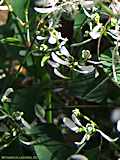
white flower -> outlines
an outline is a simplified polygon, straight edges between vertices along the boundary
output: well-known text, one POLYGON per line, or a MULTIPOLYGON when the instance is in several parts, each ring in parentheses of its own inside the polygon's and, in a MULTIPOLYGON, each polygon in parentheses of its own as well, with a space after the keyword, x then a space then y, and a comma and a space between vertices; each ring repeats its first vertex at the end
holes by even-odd
POLYGON ((53 52, 52 53, 51 55, 53 60, 58 63, 66 66, 69 66, 69 62, 62 59, 53 52))
MULTIPOLYGON (((66 126, 73 131, 77 133, 85 132, 83 133, 85 133, 83 137, 80 142, 76 142, 74 143, 80 146, 84 144, 85 144, 86 141, 90 141, 89 140, 93 134, 97 132, 100 133, 101 136, 110 142, 114 142, 118 140, 118 138, 113 139, 108 136, 100 130, 98 129, 96 124, 87 117, 81 114, 80 113, 78 109, 75 109, 73 112, 72 116, 72 120, 66 117, 63 118, 63 121, 66 126), (81 123, 77 117, 82 117, 84 119, 88 121, 88 122, 84 127, 81 123)), ((119 120, 118 128, 120 129, 120 122, 119 120)))
POLYGON ((111 120, 114 124, 115 123, 119 120, 120 120, 120 108, 115 108, 111 113, 111 120))
POLYGON ((0 75, 0 79, 2 79, 6 77, 6 75, 7 74, 3 73, 0 75))
POLYGON ((67 57, 71 57, 71 56, 66 47, 65 46, 61 46, 60 51, 61 53, 67 57))
POLYGON ((100 130, 98 129, 95 130, 100 133, 102 137, 106 139, 106 140, 110 142, 114 142, 118 140, 119 138, 118 137, 114 139, 113 139, 100 130))
POLYGON ((56 3, 59 1, 57 0, 39 0, 41 1, 37 1, 35 2, 36 6, 41 6, 39 7, 34 7, 34 9, 35 11, 40 13, 47 14, 51 13, 57 10, 58 8, 56 5, 56 3))
POLYGON ((117 129, 119 133, 120 131, 120 120, 118 120, 117 123, 117 129))
POLYGON ((57 68, 54 68, 54 73, 59 77, 65 79, 69 79, 69 77, 65 76, 59 72, 57 68))
POLYGON ((72 129, 70 130, 77 132, 75 131, 79 130, 79 127, 70 119, 66 117, 64 117, 63 120, 64 124, 70 129, 72 129))
POLYGON ((48 43, 51 44, 56 44, 57 41, 56 37, 50 36, 48 40, 48 43))
MULTIPOLYGON (((61 34, 61 32, 57 32, 57 34, 56 35, 59 40, 62 40, 66 43, 68 39, 67 38, 63 38, 61 34)), ((63 44, 62 43, 62 45, 63 45, 63 44)))
POLYGON ((84 71, 82 72, 88 74, 91 73, 95 71, 95 67, 93 65, 83 66, 78 65, 78 68, 82 71, 84 71))
POLYGON ((98 25, 94 27, 90 33, 90 36, 94 39, 96 39, 100 37, 101 36, 100 29, 102 28, 102 24, 100 22, 98 25))
POLYGON ((48 37, 38 36, 37 35, 36 39, 42 41, 42 40, 46 40, 47 38, 48 37))
POLYGON ((34 0, 35 2, 35 6, 49 7, 57 5, 55 4, 58 3, 59 0, 34 0))
POLYGON ((82 6, 89 10, 94 7, 94 3, 93 0, 86 0, 88 1, 84 0, 82 5, 84 5, 82 6))
POLYGON ((8 88, 5 92, 3 96, 2 97, 1 102, 4 102, 2 103, 7 102, 11 102, 11 99, 7 97, 10 95, 10 94, 14 92, 13 88, 8 88))
POLYGON ((0 5, 2 5, 4 1, 5 0, 0 0, 0 5))
POLYGON ((109 6, 112 10, 114 14, 119 14, 120 12, 120 2, 118 0, 110 4, 110 6, 109 6))
POLYGON ((53 12, 57 10, 57 7, 56 7, 52 6, 54 7, 42 8, 38 7, 34 7, 34 10, 37 12, 44 14, 48 14, 53 12))
POLYGON ((85 156, 80 154, 75 154, 71 156, 68 160, 72 160, 70 159, 75 160, 87 160, 89 159, 85 156))
POLYGON ((112 29, 109 29, 107 33, 113 38, 117 41, 120 41, 120 31, 112 29))
POLYGON ((58 68, 60 66, 59 63, 53 62, 55 61, 48 60, 48 64, 52 66, 54 68, 58 68))

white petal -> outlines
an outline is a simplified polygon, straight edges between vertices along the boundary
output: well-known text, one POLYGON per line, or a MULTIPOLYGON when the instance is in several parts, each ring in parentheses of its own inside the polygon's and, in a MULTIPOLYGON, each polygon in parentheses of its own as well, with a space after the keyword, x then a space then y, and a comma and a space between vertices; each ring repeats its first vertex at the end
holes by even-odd
POLYGON ((85 71, 86 73, 90 73, 94 71, 95 69, 96 68, 92 65, 86 66, 82 66, 78 65, 78 69, 79 68, 82 70, 80 71, 85 71))
POLYGON ((37 36, 36 39, 42 41, 40 40, 44 40, 48 38, 47 37, 39 36, 37 36))
POLYGON ((12 89, 14 88, 9 88, 5 91, 4 96, 8 97, 7 96, 15 91, 12 89))
POLYGON ((100 32, 96 32, 92 31, 91 33, 90 31, 90 36, 94 39, 96 39, 100 37, 101 36, 100 32))
POLYGON ((72 119, 78 126, 82 126, 82 125, 78 119, 75 115, 76 114, 72 114, 72 119))
POLYGON ((100 37, 101 35, 99 31, 102 26, 102 24, 98 24, 98 25, 94 27, 92 31, 90 32, 90 36, 94 39, 96 39, 100 37))
POLYGON ((95 77, 96 79, 99 75, 99 73, 96 69, 95 71, 95 77))
POLYGON ((85 134, 80 142, 75 142, 75 144, 79 145, 79 146, 85 143, 86 140, 87 142, 87 134, 85 134))
POLYGON ((65 46, 62 46, 60 49, 61 53, 67 57, 70 57, 71 56, 69 52, 68 51, 65 46))
POLYGON ((54 12, 57 8, 58 7, 54 7, 44 8, 34 7, 34 9, 36 12, 43 13, 49 13, 54 12))
MULTIPOLYGON (((0 4, 0 10, 3 11, 8 11, 9 9, 10 8, 6 5, 1 5, 1 1, 0 4)), ((4 0, 2 0, 2 1, 3 1, 4 0)))
POLYGON ((22 123, 25 127, 30 129, 31 127, 29 123, 22 118, 21 117, 21 121, 22 123))
POLYGON ((93 9, 94 3, 92 0, 87 0, 89 1, 84 1, 83 3, 83 7, 87 8, 89 11, 92 7, 93 9))
POLYGON ((115 108, 111 113, 111 119, 113 123, 115 123, 120 120, 120 108, 115 108))
POLYGON ((56 38, 55 38, 51 36, 50 36, 48 40, 49 43, 52 44, 56 44, 57 41, 56 38))
POLYGON ((88 158, 83 155, 79 154, 74 154, 76 155, 72 155, 70 158, 74 160, 88 160, 88 158))
POLYGON ((113 38, 118 41, 120 41, 120 31, 115 30, 111 29, 108 30, 110 31, 106 32, 113 38))
POLYGON ((99 23, 98 25, 93 28, 93 32, 95 32, 99 31, 99 30, 102 26, 103 25, 99 23))
POLYGON ((117 123, 117 129, 119 133, 120 131, 120 120, 118 120, 117 123))
POLYGON ((19 139, 20 141, 21 142, 26 145, 32 145, 36 143, 36 141, 32 141, 28 142, 21 139, 19 139))
POLYGON ((97 65, 102 64, 100 61, 96 61, 88 60, 86 61, 89 62, 89 63, 97 65))
POLYGON ((58 57, 53 51, 51 55, 53 60, 58 63, 64 65, 68 66, 69 64, 69 62, 65 61, 59 57, 58 57))
POLYGON ((73 131, 77 131, 79 129, 72 120, 66 117, 64 117, 63 120, 64 124, 70 129, 73 131))
POLYGON ((49 60, 48 63, 50 65, 54 68, 58 68, 60 65, 57 63, 53 61, 49 60))
POLYGON ((82 10, 83 9, 86 16, 90 18, 91 18, 91 14, 90 16, 89 12, 87 12, 87 11, 83 6, 82 10))
POLYGON ((109 141, 110 142, 114 142, 118 140, 119 138, 118 137, 114 139, 113 139, 100 130, 98 129, 95 130, 100 133, 102 137, 109 141))
POLYGON ((59 77, 65 79, 69 79, 69 77, 62 75, 55 67, 54 69, 54 73, 59 77))
POLYGON ((72 69, 75 71, 82 74, 88 74, 90 72, 86 71, 82 71, 77 69, 72 69))

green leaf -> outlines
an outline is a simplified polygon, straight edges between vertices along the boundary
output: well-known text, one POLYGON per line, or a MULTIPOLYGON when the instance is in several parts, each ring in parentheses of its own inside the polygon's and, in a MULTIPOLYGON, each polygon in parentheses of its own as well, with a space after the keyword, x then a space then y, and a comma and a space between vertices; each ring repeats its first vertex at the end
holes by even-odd
POLYGON ((49 160, 49 157, 51 157, 51 153, 49 151, 45 146, 41 145, 35 145, 34 148, 37 155, 39 159, 40 160, 49 160), (41 153, 42 153, 42 154, 41 155, 41 153))
POLYGON ((39 160, 61 160, 59 159, 65 160, 72 154, 71 149, 71 147, 68 147, 63 144, 56 141, 52 141, 50 142, 45 143, 47 144, 41 145, 35 145, 34 148, 38 157, 39 160))
POLYGON ((42 118, 40 117, 44 118, 45 116, 45 111, 42 106, 41 106, 38 104, 36 104, 35 107, 35 113, 38 118, 42 118))
POLYGON ((73 96, 75 96, 81 99, 85 100, 99 103, 103 101, 107 98, 108 94, 108 89, 107 91, 108 83, 107 84, 109 77, 105 77, 104 75, 98 76, 100 77, 95 78, 95 76, 92 72, 92 74, 85 75, 79 74, 77 75, 73 75, 74 78, 67 83, 66 86, 69 94, 73 96))
MULTIPOLYGON (((24 13, 25 5, 28 0, 9 0, 11 5, 12 5, 13 10, 16 14, 17 16, 23 20, 24 20, 24 13)), ((29 0, 29 1, 30 1, 31 0, 29 0)))
POLYGON ((21 46, 21 43, 19 39, 14 37, 9 37, 1 39, 0 40, 1 43, 10 44, 17 46, 21 46))
POLYGON ((38 141, 38 143, 34 145, 34 148, 37 155, 39 159, 40 160, 61 160, 59 159, 66 160, 73 152, 74 154, 75 148, 70 146, 69 146, 66 144, 65 143, 63 137, 61 133, 54 125, 50 124, 42 124, 38 126, 32 126, 30 129, 26 128, 26 134, 31 135, 32 135, 33 139, 38 141))
POLYGON ((44 67, 45 64, 48 59, 49 61, 50 55, 46 55, 42 58, 41 63, 41 67, 44 67))
POLYGON ((86 151, 85 155, 87 156, 89 160, 96 160, 98 158, 99 148, 97 146, 96 148, 92 148, 92 149, 86 151))
POLYGON ((74 24, 74 28, 77 29, 81 28, 81 27, 84 23, 87 17, 84 13, 83 9, 81 9, 79 13, 75 16, 74 24))
POLYGON ((28 67, 29 67, 33 65, 33 61, 31 55, 30 55, 26 57, 26 62, 28 67))
POLYGON ((113 63, 113 59, 112 55, 114 51, 110 50, 106 50, 105 52, 101 54, 100 59, 103 65, 103 70, 109 75, 110 75, 112 81, 116 83, 118 86, 120 83, 120 57, 118 55, 114 55, 114 65, 113 63), (115 80, 114 74, 115 72, 116 78, 118 80, 115 80), (113 71, 113 64, 115 68, 115 71, 113 71))

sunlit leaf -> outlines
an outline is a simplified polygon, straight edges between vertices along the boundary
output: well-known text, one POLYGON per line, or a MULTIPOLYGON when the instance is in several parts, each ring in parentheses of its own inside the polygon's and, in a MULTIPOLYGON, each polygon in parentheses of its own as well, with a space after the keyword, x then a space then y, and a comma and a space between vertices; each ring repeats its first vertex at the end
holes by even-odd
POLYGON ((43 118, 45 117, 45 111, 42 106, 41 106, 38 104, 36 104, 35 107, 35 113, 38 118, 44 117, 43 118))
POLYGON ((48 61, 50 57, 50 55, 46 55, 42 58, 41 62, 41 66, 42 68, 45 64, 47 60, 48 61))

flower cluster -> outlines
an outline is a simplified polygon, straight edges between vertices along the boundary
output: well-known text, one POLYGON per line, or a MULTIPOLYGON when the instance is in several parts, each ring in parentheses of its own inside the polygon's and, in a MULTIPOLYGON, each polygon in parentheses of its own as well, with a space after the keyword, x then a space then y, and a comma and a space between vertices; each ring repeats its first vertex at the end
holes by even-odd
POLYGON ((72 111, 72 120, 67 117, 65 117, 64 116, 63 121, 65 125, 66 126, 71 130, 75 132, 81 134, 79 133, 84 133, 84 135, 82 139, 81 138, 80 142, 75 142, 75 145, 76 143, 79 147, 83 145, 88 141, 90 140, 91 136, 92 136, 96 133, 98 132, 101 136, 110 142, 114 142, 118 140, 118 138, 113 139, 111 138, 102 131, 99 129, 98 128, 97 124, 91 120, 86 116, 81 113, 80 113, 79 109, 76 109, 72 111), (87 121, 86 125, 83 125, 80 121, 81 118, 87 121))
MULTIPOLYGON (((61 66, 63 66, 73 70, 82 74, 87 74, 95 71, 95 67, 92 65, 87 66, 83 65, 80 65, 78 61, 75 60, 75 59, 70 53, 67 47, 67 43, 68 39, 62 37, 61 32, 60 32, 55 28, 58 28, 57 24, 55 24, 54 20, 53 15, 57 15, 56 11, 62 8, 64 11, 64 6, 70 3, 72 3, 67 1, 63 2, 61 2, 58 6, 58 1, 54 1, 54 4, 51 0, 51 3, 47 4, 46 3, 47 7, 44 6, 40 7, 34 7, 35 11, 36 11, 41 14, 40 15, 46 14, 46 16, 48 16, 47 22, 48 21, 47 25, 43 23, 44 25, 43 30, 46 30, 45 34, 43 31, 41 34, 41 30, 39 30, 37 35, 36 38, 39 43, 38 45, 40 46, 39 49, 40 52, 44 52, 44 54, 41 63, 41 67, 43 67, 46 62, 51 66, 53 67, 54 71, 55 74, 60 77, 65 79, 69 79, 69 77, 63 75, 60 71, 61 66)), ((33 55, 36 55, 36 53, 34 54, 33 52, 33 55)), ((37 56, 39 55, 38 53, 37 56)), ((43 20, 44 22, 44 19, 43 20)))

